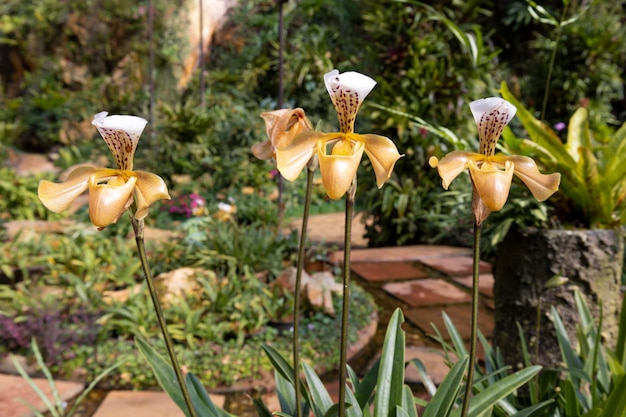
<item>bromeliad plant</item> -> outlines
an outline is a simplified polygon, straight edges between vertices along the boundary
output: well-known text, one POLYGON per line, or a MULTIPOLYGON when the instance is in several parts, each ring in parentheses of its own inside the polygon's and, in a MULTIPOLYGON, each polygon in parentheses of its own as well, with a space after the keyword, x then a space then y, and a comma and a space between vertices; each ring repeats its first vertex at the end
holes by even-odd
POLYGON ((548 198, 557 191, 560 181, 560 174, 556 173, 546 175, 540 173, 535 163, 531 158, 524 156, 496 154, 496 145, 504 129, 516 113, 516 108, 506 100, 496 97, 475 100, 469 105, 478 128, 479 144, 479 152, 453 151, 440 160, 434 156, 429 161, 431 166, 438 169, 444 189, 465 169, 469 169, 472 185, 472 209, 474 216, 473 270, 472 293, 472 308, 469 362, 465 393, 463 401, 462 416, 466 416, 469 410, 473 384, 477 343, 478 299, 481 226, 491 212, 499 211, 504 205, 508 197, 514 174, 528 187, 536 199, 542 201, 548 198))
POLYGON ((626 224, 626 142, 626 123, 610 136, 600 140, 594 134, 591 128, 587 109, 583 107, 576 110, 569 121, 566 142, 562 141, 554 130, 538 119, 517 100, 507 87, 506 83, 501 84, 501 95, 517 107, 519 118, 530 139, 519 139, 508 129, 503 135, 507 148, 525 155, 532 155, 542 167, 548 170, 556 170, 562 174, 562 183, 559 191, 551 202, 559 218, 570 226, 589 228, 609 228, 620 225, 626 224))

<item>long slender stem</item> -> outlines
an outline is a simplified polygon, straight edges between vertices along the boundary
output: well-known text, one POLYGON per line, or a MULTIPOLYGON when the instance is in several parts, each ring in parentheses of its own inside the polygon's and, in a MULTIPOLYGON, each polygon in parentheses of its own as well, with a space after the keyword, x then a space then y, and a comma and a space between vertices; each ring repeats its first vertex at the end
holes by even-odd
POLYGON ((154 8, 151 0, 148 0, 148 34, 149 52, 148 75, 148 86, 150 99, 149 102, 149 130, 151 139, 155 139, 155 130, 151 127, 155 125, 155 104, 156 98, 154 78, 155 57, 154 32, 154 8))
POLYGON ((302 394, 299 374, 300 372, 300 355, 299 332, 301 301, 301 280, 304 263, 308 224, 311 203, 311 199, 313 184, 313 177, 314 171, 311 169, 307 169, 307 181, 305 195, 305 201, 299 245, 295 286, 294 303, 293 348, 293 359, 296 403, 296 417, 302 417, 302 411, 301 404, 302 394))
POLYGON ((470 400, 472 393, 473 380, 476 360, 477 342, 478 318, 479 275, 480 259, 480 242, 481 226, 475 223, 474 226, 473 259, 472 299, 471 329, 470 344, 470 352, 468 373, 466 381, 465 393, 463 402, 461 417, 466 417, 468 412, 470 400))
POLYGON ((148 265, 144 241, 144 225, 143 220, 137 220, 133 219, 132 222, 139 256, 143 270, 160 327, 166 346, 177 380, 182 392, 183 397, 188 409, 190 416, 197 417, 196 413, 179 364, 175 353, 173 343, 167 327, 152 275, 148 265))
POLYGON ((535 350, 534 354, 535 364, 539 364, 539 349, 540 337, 541 327, 542 305, 542 299, 543 291, 540 291, 538 296, 537 305, 536 316, 535 346, 535 350))
POLYGON ((345 209, 344 255, 343 268, 343 289, 342 310, 340 352, 339 377, 339 406, 338 417, 344 417, 346 409, 345 404, 345 394, 347 375, 347 353, 349 314, 350 284, 350 260, 352 219, 355 200, 354 199, 356 188, 356 179, 346 194, 345 209))
POLYGON ((199 80, 200 100, 200 104, 203 109, 206 105, 205 92, 205 86, 204 73, 205 69, 204 30, 204 24, 203 17, 204 19, 203 0, 198 0, 199 4, 199 33, 200 37, 199 64, 200 69, 199 80))
POLYGON ((560 40, 562 32, 563 25, 562 24, 568 9, 569 2, 567 2, 562 13, 561 19, 558 26, 556 30, 557 33, 553 50, 552 50, 550 59, 548 67, 548 72, 544 89, 544 95, 542 104, 542 108, 540 120, 544 121, 547 105, 548 100, 551 81, 552 74, 556 57, 557 50, 560 40))
MULTIPOLYGON (((278 92, 277 105, 278 109, 282 109, 284 106, 284 51, 285 47, 284 24, 284 10, 283 6, 286 0, 278 0, 278 13, 279 19, 278 23, 279 51, 278 74, 278 92)), ((278 174, 278 216, 281 221, 284 213, 284 179, 280 172, 278 174)))

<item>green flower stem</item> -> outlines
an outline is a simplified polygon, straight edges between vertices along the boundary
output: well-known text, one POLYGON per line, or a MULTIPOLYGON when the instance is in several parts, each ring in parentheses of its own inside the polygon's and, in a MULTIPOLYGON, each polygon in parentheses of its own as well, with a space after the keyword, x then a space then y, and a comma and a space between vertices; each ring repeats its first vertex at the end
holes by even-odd
POLYGON ((135 234, 135 238, 141 263, 157 317, 158 321, 166 346, 177 380, 182 392, 183 397, 191 417, 198 417, 193 406, 189 392, 174 350, 173 342, 167 328, 165 320, 152 275, 148 265, 144 241, 144 224, 143 220, 137 220, 132 217, 132 223, 135 234))
POLYGON ((538 296, 536 313, 535 330, 535 339, 534 354, 535 364, 539 364, 539 347, 541 327, 542 302, 543 291, 540 291, 538 296))
POLYGON ((472 394, 472 390, 475 367, 477 346, 478 314, 479 279, 480 255, 480 244, 481 226, 475 223, 474 228, 473 255, 473 268, 472 291, 472 305, 471 324, 470 351, 469 364, 461 416, 466 417, 468 412, 470 400, 472 394))
POLYGON ((342 310, 340 350, 339 377, 339 406, 338 417, 345 417, 346 408, 345 403, 345 391, 347 376, 347 353, 349 314, 350 284, 350 263, 351 241, 351 231, 356 188, 356 177, 346 195, 345 208, 344 254, 343 269, 343 287, 342 310))
POLYGON ((314 170, 307 167, 307 181, 305 195, 305 200, 300 237, 297 264, 296 278, 294 292, 294 311, 293 334, 293 358, 295 391, 296 403, 296 417, 302 417, 302 410, 301 405, 302 393, 300 381, 300 354, 299 331, 301 303, 301 280, 304 263, 308 224, 311 202, 313 183, 314 170))
POLYGON ((563 27, 563 23, 569 6, 569 2, 565 2, 565 6, 562 13, 561 18, 557 27, 556 32, 556 37, 553 50, 552 50, 548 67, 548 73, 546 79, 544 90, 544 95, 542 104, 542 108, 540 120, 544 121, 549 95, 550 85, 556 57, 557 50, 560 40, 562 32, 563 27))

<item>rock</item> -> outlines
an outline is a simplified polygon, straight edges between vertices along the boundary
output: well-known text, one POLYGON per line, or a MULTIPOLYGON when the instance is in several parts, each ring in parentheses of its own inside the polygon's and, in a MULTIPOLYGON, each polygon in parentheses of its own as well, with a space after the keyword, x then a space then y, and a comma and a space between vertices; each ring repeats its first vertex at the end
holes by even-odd
POLYGON ((180 299, 184 299, 194 295, 199 295, 203 289, 202 285, 198 281, 198 275, 207 275, 215 281, 217 275, 212 271, 203 270, 194 268, 184 267, 165 273, 159 274, 155 279, 155 284, 160 300, 164 307, 174 304, 180 299))
POLYGON ((45 155, 41 154, 17 152, 9 148, 8 153, 8 159, 5 165, 15 170, 18 175, 30 175, 45 172, 51 172, 55 173, 59 172, 59 168, 55 167, 52 161, 45 155))
POLYGON ((15 360, 28 375, 32 376, 37 372, 37 368, 35 364, 29 364, 27 358, 21 355, 15 355, 11 354, 4 357, 0 359, 0 373, 14 375, 20 375, 12 359, 11 358, 15 359, 15 360))
POLYGON ((10 241, 18 237, 21 241, 26 241, 39 238, 41 233, 54 233, 59 234, 63 233, 66 228, 75 224, 75 222, 68 220, 54 221, 32 220, 15 220, 3 223, 10 241))
MULTIPOLYGON (((343 288, 341 284, 335 281, 334 275, 327 271, 317 272, 311 275, 303 270, 301 280, 301 292, 304 299, 307 302, 315 309, 321 310, 330 315, 334 315, 335 312, 332 301, 332 294, 343 294, 343 288)), ((274 285, 278 285, 291 293, 295 292, 296 268, 292 267, 287 269, 274 281, 274 285)))
POLYGON ((585 298, 592 313, 597 321, 602 303, 603 323, 602 331, 609 345, 613 345, 616 340, 618 315, 621 308, 620 284, 622 271, 624 244, 622 233, 612 230, 546 230, 530 229, 524 232, 513 229, 499 246, 497 259, 494 268, 495 327, 494 332, 494 344, 500 348, 506 363, 515 366, 522 362, 521 344, 517 334, 516 322, 521 323, 530 352, 534 352, 537 341, 536 326, 537 309, 541 308, 541 325, 539 335, 539 364, 552 368, 563 361, 554 328, 554 318, 550 312, 551 306, 556 308, 568 332, 569 340, 573 345, 577 345, 576 326, 580 322, 573 295, 577 290, 585 298), (546 283, 555 276, 568 277, 567 284, 546 289, 546 283))

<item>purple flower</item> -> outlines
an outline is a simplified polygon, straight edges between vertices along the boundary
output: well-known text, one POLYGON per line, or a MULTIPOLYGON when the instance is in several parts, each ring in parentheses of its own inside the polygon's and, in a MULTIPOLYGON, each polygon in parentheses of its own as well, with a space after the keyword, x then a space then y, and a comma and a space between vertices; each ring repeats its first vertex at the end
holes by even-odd
POLYGON ((566 128, 566 124, 563 122, 558 122, 553 126, 556 131, 561 131, 565 129, 566 128))

